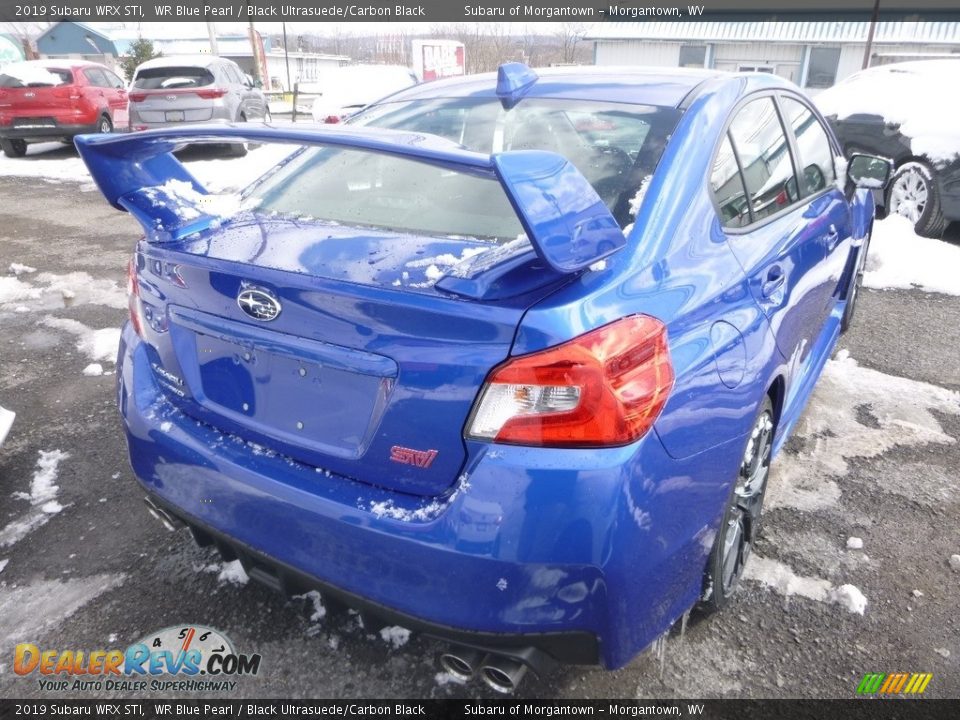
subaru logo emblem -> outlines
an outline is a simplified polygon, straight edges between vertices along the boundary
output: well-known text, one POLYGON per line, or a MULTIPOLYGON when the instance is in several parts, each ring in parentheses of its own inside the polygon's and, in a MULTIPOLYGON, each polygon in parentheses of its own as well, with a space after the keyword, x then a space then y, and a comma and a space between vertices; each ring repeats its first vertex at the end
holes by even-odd
POLYGON ((263 290, 252 288, 242 289, 237 298, 237 304, 244 313, 256 320, 266 322, 276 319, 282 310, 280 302, 270 294, 263 290))
POLYGON ((177 95, 167 95, 165 99, 168 101, 176 101, 178 97, 177 95))

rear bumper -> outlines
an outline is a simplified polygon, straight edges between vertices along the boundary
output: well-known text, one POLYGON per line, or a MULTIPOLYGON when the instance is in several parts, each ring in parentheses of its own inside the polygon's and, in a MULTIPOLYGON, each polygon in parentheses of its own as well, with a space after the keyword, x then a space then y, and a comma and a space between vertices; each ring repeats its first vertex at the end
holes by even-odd
POLYGON ((89 124, 61 124, 37 126, 0 126, 0 139, 20 139, 28 141, 41 141, 53 138, 71 138, 77 135, 98 132, 98 125, 96 121, 89 124))
MULTIPOLYGON (((664 632, 696 601, 727 484, 710 478, 724 462, 720 455, 702 462, 703 482, 690 482, 693 466, 668 458, 654 433, 631 447, 589 451, 558 451, 468 443, 469 456, 457 490, 445 498, 422 498, 380 490, 268 452, 183 415, 169 403, 153 379, 148 347, 126 326, 121 342, 117 392, 135 475, 154 502, 195 529, 197 539, 215 541, 229 558, 235 553, 250 568, 251 576, 288 593, 314 588, 354 608, 438 638, 484 649, 537 648, 557 661, 620 667, 664 632)), ((730 453, 735 468, 739 451, 730 453)))

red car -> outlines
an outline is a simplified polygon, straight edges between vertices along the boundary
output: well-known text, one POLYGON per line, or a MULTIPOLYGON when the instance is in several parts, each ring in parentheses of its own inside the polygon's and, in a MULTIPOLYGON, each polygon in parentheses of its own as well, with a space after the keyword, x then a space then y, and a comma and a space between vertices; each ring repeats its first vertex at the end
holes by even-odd
POLYGON ((8 157, 24 157, 29 142, 60 139, 68 141, 78 134, 111 132, 116 127, 126 127, 128 122, 127 93, 124 81, 104 65, 78 60, 63 59, 21 62, 5 66, 0 73, 0 147, 8 157))

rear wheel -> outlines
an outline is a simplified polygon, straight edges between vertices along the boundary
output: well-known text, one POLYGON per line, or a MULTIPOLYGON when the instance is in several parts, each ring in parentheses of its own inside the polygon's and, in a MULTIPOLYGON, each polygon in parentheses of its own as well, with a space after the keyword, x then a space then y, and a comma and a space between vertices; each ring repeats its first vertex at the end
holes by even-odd
POLYGON ((27 151, 27 144, 25 140, 19 139, 6 139, 4 140, 0 140, 0 147, 7 156, 13 158, 21 158, 25 156, 27 151))
POLYGON ((97 127, 97 132, 101 134, 107 134, 113 132, 113 125, 111 119, 106 114, 99 119, 97 127))
POLYGON ((916 233, 925 237, 940 238, 945 230, 946 222, 941 210, 939 194, 932 171, 925 165, 919 162, 908 162, 897 169, 892 178, 888 192, 886 206, 889 214, 899 214, 912 222, 916 233))
POLYGON ((701 607, 708 612, 714 612, 726 607, 737 588, 745 565, 760 531, 762 507, 766 489, 772 452, 775 423, 772 402, 766 396, 754 423, 744 451, 743 458, 708 561, 701 607))

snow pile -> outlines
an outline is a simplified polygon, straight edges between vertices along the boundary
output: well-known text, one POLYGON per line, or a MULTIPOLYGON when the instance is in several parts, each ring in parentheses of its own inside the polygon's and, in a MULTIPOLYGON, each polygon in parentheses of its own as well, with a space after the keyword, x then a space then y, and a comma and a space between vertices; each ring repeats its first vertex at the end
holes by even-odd
POLYGON ((36 299, 42 296, 42 291, 29 284, 22 281, 17 277, 0 277, 0 306, 8 304, 18 303, 22 301, 36 299))
POLYGON ((19 263, 14 262, 9 265, 9 272, 13 274, 18 276, 22 274, 27 274, 36 272, 36 268, 19 263))
POLYGON ((960 94, 943 90, 954 85, 960 72, 960 63, 952 59, 920 63, 905 63, 874 68, 858 73, 817 95, 814 100, 823 114, 843 119, 858 114, 881 116, 886 123, 900 125, 900 132, 911 139, 911 148, 914 154, 925 155, 934 161, 950 161, 960 153, 960 125, 955 121, 960 112, 960 94))
POLYGON ((2 573, 9 561, 8 559, 2 559, 4 560, 0 560, 0 573, 2 573))
POLYGON ((51 580, 37 580, 29 584, 21 584, 0 588, 0 644, 7 646, 17 642, 23 642, 25 638, 40 638, 46 629, 56 627, 92 600, 122 584, 126 576, 122 574, 100 574, 65 581, 51 580))
POLYGON ((84 368, 82 372, 83 375, 89 377, 101 376, 104 372, 103 367, 100 363, 91 363, 84 368))
POLYGON ((107 328, 94 330, 73 319, 47 317, 43 319, 43 324, 49 327, 64 330, 78 337, 76 346, 79 351, 88 356, 90 360, 114 362, 117 355, 121 332, 120 328, 107 328))
POLYGON ((218 574, 218 582, 223 583, 229 583, 237 585, 244 585, 248 582, 249 578, 243 568, 240 560, 236 560, 229 562, 224 562, 218 574))
POLYGON ((380 629, 380 635, 384 642, 392 645, 393 649, 398 649, 407 643, 411 635, 411 631, 405 628, 398 626, 389 626, 380 629))
POLYGON ((820 602, 828 602, 838 604, 852 613, 863 614, 867 603, 866 598, 859 589, 852 585, 846 584, 835 588, 827 579, 797 575, 790 567, 778 561, 758 556, 754 554, 750 558, 743 571, 743 578, 762 583, 787 598, 796 595, 820 602))
POLYGON ((831 591, 829 595, 829 600, 840 605, 852 613, 863 615, 865 611, 867 603, 867 599, 857 587, 849 584, 845 584, 831 591))
POLYGON ((960 416, 960 393, 922 382, 890 375, 859 366, 846 351, 840 351, 835 359, 828 361, 812 395, 809 407, 795 427, 794 435, 806 441, 798 455, 785 454, 772 466, 766 501, 766 507, 790 507, 802 510, 820 510, 834 506, 840 499, 840 490, 835 479, 848 473, 847 459, 877 457, 898 446, 921 445, 928 443, 952 444, 956 440, 943 430, 933 411, 960 416), (858 420, 858 408, 867 407, 877 421, 868 426, 858 420))
POLYGON ((939 240, 926 238, 916 235, 909 220, 899 215, 892 215, 874 225, 864 277, 864 286, 876 289, 908 289, 917 287, 930 292, 960 295, 960 247, 939 240))
POLYGON ((59 472, 60 463, 70 457, 68 453, 58 450, 40 451, 36 470, 31 480, 29 492, 14 492, 13 498, 29 501, 31 507, 25 515, 10 522, 0 530, 0 547, 8 547, 21 540, 34 530, 44 525, 52 515, 61 512, 64 508, 56 499, 59 489, 56 483, 59 472))
POLYGON ((304 594, 292 596, 296 599, 301 599, 309 601, 312 606, 312 611, 309 620, 312 623, 316 623, 324 619, 327 613, 326 609, 322 602, 322 598, 319 592, 314 589, 304 594))
POLYGON ((858 537, 849 537, 846 543, 847 549, 863 549, 863 540, 858 537))
POLYGON ((952 554, 949 559, 949 564, 951 568, 955 571, 960 572, 960 555, 956 554, 952 554))

